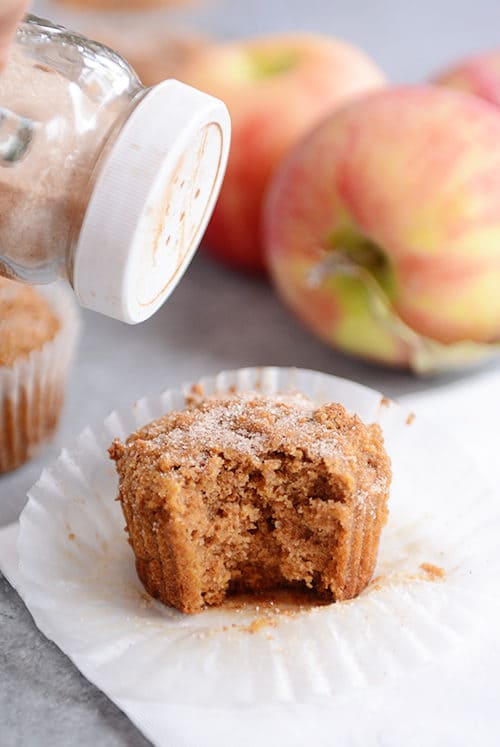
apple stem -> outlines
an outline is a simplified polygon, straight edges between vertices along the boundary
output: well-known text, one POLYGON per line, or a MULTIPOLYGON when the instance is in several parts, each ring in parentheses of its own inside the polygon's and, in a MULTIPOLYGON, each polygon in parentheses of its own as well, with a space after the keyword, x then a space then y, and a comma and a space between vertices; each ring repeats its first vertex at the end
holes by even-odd
POLYGON ((500 345, 482 344, 466 341, 446 345, 418 334, 401 320, 377 276, 377 272, 370 271, 370 267, 356 262, 351 251, 338 248, 334 251, 318 248, 318 261, 311 269, 307 277, 308 286, 317 290, 329 277, 341 275, 355 277, 362 283, 366 293, 372 314, 379 324, 383 325, 389 332, 407 346, 410 352, 410 366, 415 373, 424 376, 430 376, 450 370, 464 369, 481 361, 488 360, 500 353, 500 345))

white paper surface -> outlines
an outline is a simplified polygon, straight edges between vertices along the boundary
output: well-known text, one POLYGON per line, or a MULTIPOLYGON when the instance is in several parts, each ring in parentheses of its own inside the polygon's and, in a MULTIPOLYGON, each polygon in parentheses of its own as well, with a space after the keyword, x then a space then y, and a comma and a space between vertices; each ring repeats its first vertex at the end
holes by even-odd
MULTIPOLYGON (((135 723, 157 744, 185 744, 189 745, 204 744, 231 744, 238 733, 238 744, 255 744, 255 739, 265 744, 277 744, 269 738, 273 733, 275 741, 278 725, 283 741, 277 743, 301 744, 306 736, 313 736, 318 744, 329 744, 332 734, 339 739, 344 734, 344 744, 373 744, 371 731, 375 714, 371 712, 373 704, 379 703, 376 720, 380 723, 380 733, 387 734, 385 744, 401 744, 397 740, 398 736, 403 738, 404 729, 400 717, 397 724, 380 721, 378 717, 388 710, 380 704, 381 693, 386 692, 387 697, 394 697, 398 700, 399 692, 403 690, 402 684, 420 678, 425 692, 419 692, 420 699, 432 690, 431 664, 424 665, 425 660, 434 660, 440 672, 445 666, 449 672, 454 671, 450 661, 463 663, 464 652, 474 645, 474 636, 472 631, 477 630, 477 615, 478 605, 466 599, 467 594, 478 594, 474 587, 464 588, 464 579, 459 579, 463 593, 458 596, 460 603, 454 607, 453 582, 450 586, 452 605, 449 610, 450 616, 443 614, 443 607, 438 606, 437 615, 439 622, 436 634, 435 618, 432 613, 426 625, 419 619, 416 629, 420 635, 422 629, 427 631, 423 641, 418 639, 417 652, 422 653, 422 645, 426 656, 415 658, 415 647, 408 645, 408 629, 414 634, 412 614, 415 608, 414 602, 405 608, 407 600, 403 599, 402 608, 408 620, 398 621, 405 631, 402 637, 394 636, 394 630, 386 629, 382 623, 379 629, 381 637, 377 640, 377 626, 374 638, 369 642, 368 649, 372 651, 377 648, 376 656, 371 659, 371 664, 364 673, 365 680, 356 684, 343 673, 344 681, 349 686, 331 691, 325 691, 323 700, 315 691, 314 704, 306 706, 299 702, 300 698, 295 697, 293 704, 271 703, 268 696, 260 701, 252 698, 243 706, 236 702, 230 703, 230 707, 220 707, 216 700, 204 703, 202 707, 184 705, 174 706, 175 698, 156 700, 150 697, 150 671, 142 671, 137 683, 142 687, 142 696, 131 698, 123 692, 123 682, 113 683, 113 678, 105 682, 102 678, 103 671, 102 648, 97 661, 78 650, 78 644, 88 645, 88 640, 75 639, 75 630, 71 631, 72 646, 77 645, 72 656, 84 673, 106 692, 111 695, 117 704, 125 710, 135 723), (361 721, 354 716, 354 721, 348 722, 357 703, 358 709, 361 703, 370 711, 369 717, 364 717, 361 721), (461 657, 457 658, 453 651, 453 644, 459 635, 461 657), (449 654, 443 654, 440 650, 443 646, 449 648, 449 654), (402 667, 405 671, 405 678, 400 677, 402 667), (253 725, 249 731, 249 720, 253 725), (473 613, 462 617, 468 611, 473 613), (400 683, 399 691, 396 683, 400 683), (392 656, 386 656, 392 652, 392 656)), ((443 551, 455 553, 460 565, 464 558, 470 563, 471 546, 473 563, 478 562, 476 573, 487 581, 489 572, 493 570, 485 561, 488 556, 488 547, 486 541, 494 542, 498 532, 494 525, 495 519, 495 511, 491 512, 492 502, 488 500, 478 512, 476 506, 481 506, 480 496, 476 494, 477 501, 472 512, 470 508, 471 495, 467 495, 468 489, 481 483, 468 464, 467 457, 459 452, 450 441, 427 427, 419 425, 419 417, 408 427, 399 413, 399 429, 404 424, 404 439, 414 439, 422 445, 421 437, 405 434, 417 434, 424 435, 426 459, 431 459, 430 468, 434 469, 435 465, 431 464, 441 451, 445 453, 448 446, 453 457, 454 471, 451 482, 447 482, 443 489, 453 485, 454 507, 458 509, 452 516, 450 533, 449 512, 438 513, 438 521, 434 525, 435 535, 441 540, 445 535, 450 542, 443 551), (470 524, 471 514, 480 519, 479 524, 484 523, 478 534, 478 529, 470 524), (466 528, 472 530, 465 542, 463 533, 466 528), (482 537, 481 542, 474 541, 478 536, 482 537)), ((415 443, 406 443, 399 441, 398 418, 393 415, 399 411, 393 407, 379 409, 380 398, 355 385, 348 385, 346 395, 348 401, 350 396, 360 404, 365 419, 369 419, 368 415, 373 416, 377 408, 385 422, 385 427, 389 440, 395 444, 396 453, 391 449, 391 456, 404 463, 406 453, 410 463, 415 461, 415 443)), ((64 608, 64 597, 68 590, 64 585, 60 589, 51 582, 50 598, 52 603, 43 605, 28 603, 41 627, 68 653, 72 654, 51 631, 46 629, 47 619, 43 620, 43 614, 48 615, 49 627, 60 615, 61 593, 64 608)), ((379 623, 387 617, 386 599, 382 604, 382 616, 377 608, 379 600, 373 605, 373 597, 365 611, 370 622, 374 619, 379 623)), ((136 423, 155 415, 153 403, 142 403, 136 408, 133 419, 136 423)), ((35 586, 47 596, 44 586, 43 571, 47 559, 44 556, 38 566, 40 572, 30 579, 31 595, 35 586)), ((417 602, 417 613, 432 609, 435 588, 433 584, 421 583, 422 589, 432 589, 424 600, 420 610, 417 602)), ((63 462, 73 473, 73 478, 80 481, 80 487, 84 487, 86 476, 82 470, 75 470, 68 464, 68 456, 64 455, 63 462)), ((85 465, 85 454, 88 458, 88 440, 91 434, 87 433, 82 439, 77 453, 85 465)), ((362 630, 365 636, 369 627, 360 618, 361 612, 353 617, 354 630, 362 630)), ((116 641, 115 632, 111 621, 108 655, 108 660, 112 658, 116 652, 113 648, 116 641)), ((447 588, 450 583, 449 577, 446 582, 440 586, 440 593, 434 600, 442 600, 447 597, 447 588)), ((58 477, 42 489, 51 494, 57 493, 58 477)), ((491 624, 498 617, 497 607, 491 607, 488 600, 489 619, 491 624)), ((424 474, 421 469, 421 474, 414 474, 419 495, 424 493, 425 481, 419 486, 419 480, 424 474)), ((432 714, 433 709, 427 705, 427 717, 435 719, 438 724, 442 714, 438 713, 432 714)), ((442 553, 444 545, 441 541, 437 545, 425 547, 426 551, 433 550, 442 553)), ((408 526, 402 528, 403 547, 407 556, 408 546, 404 544, 408 526)), ((355 634, 347 649, 355 648, 359 643, 355 634)), ((64 621, 59 630, 56 629, 56 635, 66 635, 64 621)), ((418 510, 413 516, 410 510, 408 515, 409 525, 418 515, 418 510)), ((341 399, 340 394, 343 388, 342 382, 337 385, 337 399, 341 399)), ((438 558, 425 556, 424 562, 437 562, 438 558)), ((481 606, 487 599, 480 596, 474 600, 481 606)), ((96 600, 92 592, 88 601, 95 606, 96 600)), ((178 674, 178 685, 182 685, 183 671, 178 674)), ((88 628, 89 620, 83 616, 81 622, 85 622, 84 628, 88 628)), ((486 641, 488 633, 484 628, 480 634, 486 641)), ((489 744, 488 736, 485 732, 482 744, 489 744)), ((432 538, 432 532, 426 531, 429 527, 427 521, 425 535, 432 538)), ((351 606, 359 610, 359 604, 363 600, 359 600, 351 606)), ((111 419, 111 431, 116 425, 116 419, 111 419)), ((97 481, 102 483, 102 476, 95 472, 97 481)), ((59 523, 67 520, 68 516, 58 517, 59 523)), ((0 564, 5 567, 4 559, 0 552, 0 564)), ((99 447, 93 456, 103 455, 99 447)), ((37 524, 36 514, 40 509, 39 505, 35 510, 35 528, 37 524)), ((447 741, 426 742, 446 745, 447 741)), ((122 615, 118 615, 118 624, 122 623, 122 615)), ((88 554, 89 547, 85 547, 83 555, 88 554)), ((102 599, 97 602, 97 608, 102 606, 102 599)), ((393 538, 397 548, 397 532, 393 538)), ((353 408, 353 399, 346 403, 353 408)), ((59 526, 56 532, 57 537, 61 535, 59 526)), ((418 531, 414 536, 418 546, 418 531)), ((456 733, 457 739, 462 730, 457 729, 456 733)), ((308 692, 307 682, 302 685, 308 692)), ((406 740, 406 744, 419 743, 406 740)), ((391 534, 387 533, 388 543, 391 538, 391 534)), ((450 735, 450 723, 446 727, 450 735)), ((390 590, 390 586, 385 589, 386 594, 390 590)), ((75 496, 81 501, 82 495, 75 496)), ((164 400, 156 404, 164 405, 164 400)), ((400 490, 396 481, 396 491, 400 490)), ((370 595, 366 595, 364 599, 370 599, 370 595)), ((207 681, 206 688, 211 687, 207 681)), ((304 632, 300 631, 299 639, 304 632)), ((462 728, 465 721, 462 717, 462 728)), ((415 504, 411 508, 415 512, 415 504)), ((469 697, 468 702, 470 707, 471 701, 469 697)), ((472 677, 468 674, 469 682, 472 677)), ((438 727, 436 735, 440 733, 438 727)), ((232 681, 233 688, 236 683, 232 681)))
POLYGON ((449 432, 454 434, 473 457, 485 476, 494 486, 498 493, 500 502, 500 466, 499 451, 500 447, 499 428, 500 398, 500 371, 495 369, 480 373, 461 381, 403 397, 401 401, 406 405, 416 410, 431 421, 442 424, 449 432))

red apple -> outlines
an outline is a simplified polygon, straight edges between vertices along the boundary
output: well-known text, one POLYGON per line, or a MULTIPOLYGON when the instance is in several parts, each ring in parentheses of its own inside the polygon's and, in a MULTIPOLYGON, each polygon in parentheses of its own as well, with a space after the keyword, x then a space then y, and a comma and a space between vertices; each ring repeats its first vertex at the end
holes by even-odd
POLYGON ((472 93, 485 99, 500 108, 500 51, 492 51, 467 58, 453 66, 436 77, 435 83, 455 88, 472 93))
POLYGON ((217 257, 236 267, 252 272, 265 269, 260 236, 260 219, 262 198, 271 175, 282 158, 304 133, 329 111, 350 97, 383 85, 384 76, 364 53, 346 43, 327 37, 305 34, 289 34, 207 46, 195 55, 180 75, 181 79, 224 100, 230 111, 233 127, 232 148, 221 194, 206 235, 206 243, 217 257))
POLYGON ((284 300, 309 327, 330 344, 350 353, 387 364, 425 369, 465 363, 468 358, 482 355, 500 340, 500 112, 478 97, 444 88, 428 86, 384 89, 339 109, 296 146, 275 175, 264 209, 264 237, 271 274, 284 300))

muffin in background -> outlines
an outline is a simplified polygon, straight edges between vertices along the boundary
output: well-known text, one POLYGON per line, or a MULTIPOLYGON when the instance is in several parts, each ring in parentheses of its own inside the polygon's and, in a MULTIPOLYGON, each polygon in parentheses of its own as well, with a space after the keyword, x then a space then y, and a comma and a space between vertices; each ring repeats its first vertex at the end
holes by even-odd
POLYGON ((132 10, 145 10, 166 7, 179 7, 188 6, 194 4, 197 0, 54 0, 57 4, 83 10, 102 11, 115 11, 120 12, 132 10))
POLYGON ((182 80, 184 70, 194 55, 210 44, 210 39, 200 33, 187 29, 171 29, 161 25, 150 33, 134 33, 126 28, 103 24, 91 31, 91 36, 115 50, 128 61, 146 86, 152 86, 171 78, 182 80))
POLYGON ((182 72, 192 56, 211 41, 201 27, 198 11, 215 4, 217 0, 52 0, 49 10, 51 18, 113 49, 129 62, 145 85, 152 86, 166 79, 175 78, 182 80, 182 72))
POLYGON ((78 315, 71 291, 58 284, 38 290, 4 278, 0 278, 0 474, 15 469, 32 457, 41 445, 53 435, 58 423, 64 396, 66 378, 73 354, 78 330, 78 315))

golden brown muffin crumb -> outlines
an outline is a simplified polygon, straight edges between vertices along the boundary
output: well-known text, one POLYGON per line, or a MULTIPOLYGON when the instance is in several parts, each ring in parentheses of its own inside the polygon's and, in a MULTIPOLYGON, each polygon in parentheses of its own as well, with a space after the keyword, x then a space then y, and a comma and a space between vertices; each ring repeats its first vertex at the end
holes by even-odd
POLYGON ((419 567, 426 575, 429 579, 433 581, 442 580, 445 578, 446 574, 445 570, 441 567, 431 563, 421 563, 419 567))
POLYGON ((124 444, 116 439, 109 450, 120 477, 120 497, 139 575, 150 594, 184 612, 198 612, 206 606, 221 604, 227 594, 237 591, 260 591, 287 586, 307 587, 333 601, 353 598, 366 587, 374 571, 380 534, 387 515, 387 501, 391 472, 379 425, 365 426, 358 417, 349 415, 340 404, 328 404, 317 408, 303 395, 266 396, 253 393, 204 398, 194 393, 186 410, 169 413, 131 435, 124 444))
POLYGON ((60 323, 47 301, 43 298, 31 287, 0 277, 0 366, 12 366, 17 359, 28 355, 31 351, 41 349, 43 345, 54 338, 60 327, 60 323))

